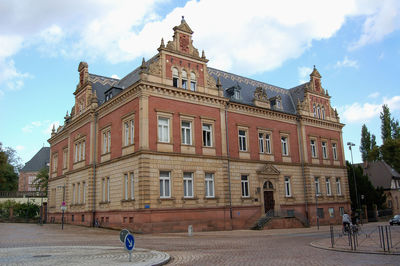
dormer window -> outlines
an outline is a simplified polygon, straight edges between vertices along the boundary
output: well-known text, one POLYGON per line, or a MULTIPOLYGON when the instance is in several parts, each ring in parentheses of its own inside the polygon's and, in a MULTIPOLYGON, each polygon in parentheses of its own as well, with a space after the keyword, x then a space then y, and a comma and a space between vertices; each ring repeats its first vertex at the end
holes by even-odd
POLYGON ((240 100, 240 91, 238 90, 234 90, 234 94, 233 97, 238 100, 239 98, 240 100))
POLYGON ((179 75, 178 70, 177 68, 173 68, 172 70, 173 80, 173 87, 176 87, 177 89, 178 85, 179 75))
POLYGON ((192 91, 196 91, 196 76, 194 72, 191 72, 190 79, 190 90, 192 91))
POLYGON ((281 109, 279 108, 281 108, 281 101, 278 99, 277 98, 276 104, 277 108, 281 109))
POLYGON ((182 70, 182 87, 183 89, 187 89, 187 72, 184 70, 182 70))

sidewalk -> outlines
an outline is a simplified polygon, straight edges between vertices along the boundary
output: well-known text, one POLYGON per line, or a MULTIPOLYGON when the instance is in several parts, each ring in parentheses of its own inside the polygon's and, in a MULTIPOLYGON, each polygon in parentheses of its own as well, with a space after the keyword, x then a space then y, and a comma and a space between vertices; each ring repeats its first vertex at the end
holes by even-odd
POLYGON ((328 250, 344 252, 392 255, 400 255, 400 227, 390 226, 389 228, 388 223, 383 222, 371 223, 362 226, 355 239, 353 237, 351 245, 350 243, 348 235, 343 235, 341 228, 341 226, 334 226, 333 240, 331 236, 329 228, 328 229, 326 238, 314 241, 310 245, 314 247, 328 250), (377 226, 388 226, 383 228, 383 237, 377 226))

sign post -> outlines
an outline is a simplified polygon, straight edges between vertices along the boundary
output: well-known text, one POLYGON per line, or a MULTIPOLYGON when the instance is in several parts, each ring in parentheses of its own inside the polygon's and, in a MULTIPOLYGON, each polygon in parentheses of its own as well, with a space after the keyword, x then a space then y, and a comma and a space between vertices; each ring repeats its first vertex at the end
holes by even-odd
POLYGON ((63 200, 61 208, 62 212, 62 229, 63 231, 64 223, 64 212, 65 212, 67 207, 66 206, 65 200, 64 202, 63 200))
POLYGON ((134 239, 133 235, 131 235, 130 233, 126 235, 124 240, 124 244, 125 248, 129 253, 129 262, 131 262, 131 258, 132 250, 134 247, 135 242, 134 239))

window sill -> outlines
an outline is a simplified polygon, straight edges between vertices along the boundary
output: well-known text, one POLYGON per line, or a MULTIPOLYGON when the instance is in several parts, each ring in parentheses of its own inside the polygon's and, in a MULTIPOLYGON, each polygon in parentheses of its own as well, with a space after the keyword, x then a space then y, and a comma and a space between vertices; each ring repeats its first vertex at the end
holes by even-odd
POLYGON ((134 199, 123 199, 125 200, 121 200, 121 204, 122 203, 134 202, 136 200, 134 199))
POLYGON ((157 199, 160 204, 162 201, 174 201, 177 200, 173 197, 164 197, 166 198, 162 197, 160 197, 157 199))
POLYGON ((79 203, 77 204, 72 204, 69 206, 73 207, 76 207, 85 206, 85 203, 79 203))

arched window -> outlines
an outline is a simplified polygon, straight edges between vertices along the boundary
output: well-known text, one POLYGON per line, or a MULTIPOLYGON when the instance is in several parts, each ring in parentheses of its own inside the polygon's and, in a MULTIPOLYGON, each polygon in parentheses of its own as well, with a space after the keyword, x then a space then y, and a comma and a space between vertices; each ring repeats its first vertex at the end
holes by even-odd
POLYGON ((173 82, 173 87, 178 87, 178 83, 179 75, 178 70, 177 68, 173 68, 172 70, 173 82))
POLYGON ((182 87, 183 89, 187 89, 187 72, 184 70, 182 70, 182 87))
POLYGON ((190 87, 191 91, 196 91, 196 76, 194 72, 191 72, 190 79, 190 87))
POLYGON ((263 189, 274 189, 273 185, 270 181, 266 181, 263 186, 263 189))
POLYGON ((313 109, 314 117, 316 117, 316 107, 314 103, 313 105, 313 109))
POLYGON ((322 119, 325 119, 325 108, 323 107, 321 108, 322 112, 322 119))
POLYGON ((318 107, 317 105, 317 117, 320 118, 321 118, 320 109, 319 105, 318 107))

